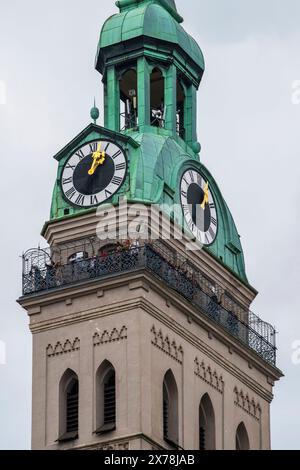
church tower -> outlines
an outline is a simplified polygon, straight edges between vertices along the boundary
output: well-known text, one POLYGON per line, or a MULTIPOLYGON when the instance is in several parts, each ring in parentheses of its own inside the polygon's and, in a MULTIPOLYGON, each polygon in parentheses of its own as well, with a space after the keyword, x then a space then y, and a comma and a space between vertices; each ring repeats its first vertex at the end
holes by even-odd
POLYGON ((45 223, 42 232, 48 247, 28 250, 23 257, 23 295, 18 301, 28 313, 33 340, 33 386, 32 449, 158 450, 263 449, 270 449, 270 407, 274 383, 283 375, 276 367, 275 329, 249 310, 257 293, 247 280, 241 243, 232 215, 211 173, 201 162, 197 131, 197 93, 205 68, 203 54, 195 41, 185 30, 174 0, 120 0, 116 2, 119 11, 104 23, 100 36, 95 66, 103 78, 104 98, 104 126, 96 124, 99 114, 95 106, 90 113, 93 121, 56 155, 58 170, 52 200, 50 220, 45 223))

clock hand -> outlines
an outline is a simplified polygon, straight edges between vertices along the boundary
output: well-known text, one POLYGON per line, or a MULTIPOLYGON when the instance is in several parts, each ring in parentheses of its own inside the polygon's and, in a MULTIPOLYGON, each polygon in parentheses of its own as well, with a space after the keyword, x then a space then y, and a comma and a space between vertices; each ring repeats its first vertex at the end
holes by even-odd
POLYGON ((201 207, 204 211, 206 204, 210 203, 209 202, 209 183, 207 182, 204 189, 204 197, 203 201, 201 205, 201 207))
POLYGON ((97 147, 97 150, 92 154, 93 162, 91 167, 88 172, 88 173, 91 177, 95 172, 99 165, 103 165, 103 164, 105 160, 105 151, 101 151, 101 144, 99 143, 97 147))

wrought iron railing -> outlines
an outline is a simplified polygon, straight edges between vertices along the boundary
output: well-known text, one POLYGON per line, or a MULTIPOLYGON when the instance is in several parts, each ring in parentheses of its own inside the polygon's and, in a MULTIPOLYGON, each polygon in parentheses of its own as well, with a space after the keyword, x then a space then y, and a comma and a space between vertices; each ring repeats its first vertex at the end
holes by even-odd
POLYGON ((269 324, 263 321, 253 313, 247 310, 243 310, 243 315, 239 315, 223 306, 214 293, 204 288, 199 281, 201 274, 197 267, 189 263, 187 270, 175 264, 167 253, 164 253, 160 245, 154 243, 141 246, 122 247, 115 251, 89 257, 88 253, 82 252, 80 257, 72 257, 64 264, 60 262, 54 263, 47 250, 38 250, 42 254, 37 256, 37 251, 31 250, 23 256, 23 296, 48 291, 84 281, 89 281, 109 276, 143 269, 147 269, 156 277, 196 307, 207 317, 219 325, 239 341, 253 350, 268 363, 276 365, 276 358, 275 329, 269 324))

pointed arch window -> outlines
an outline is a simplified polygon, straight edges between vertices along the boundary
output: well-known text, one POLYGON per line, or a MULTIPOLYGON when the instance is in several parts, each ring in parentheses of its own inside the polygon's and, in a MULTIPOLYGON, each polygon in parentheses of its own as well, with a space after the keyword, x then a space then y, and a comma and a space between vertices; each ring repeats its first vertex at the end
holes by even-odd
POLYGON ((175 378, 171 370, 170 370, 164 375, 163 386, 163 436, 165 441, 170 445, 178 449, 178 390, 175 378))
POLYGON ((97 427, 96 432, 98 434, 114 431, 116 428, 116 375, 114 367, 109 361, 105 360, 100 366, 96 374, 96 423, 97 427))
POLYGON ((215 415, 212 403, 210 398, 208 394, 205 394, 202 398, 200 403, 199 410, 199 450, 215 450, 215 415))
POLYGON ((120 108, 121 112, 120 117, 120 130, 135 129, 138 125, 138 104, 137 81, 137 75, 136 68, 130 68, 121 75, 120 84, 120 108))
POLYGON ((242 421, 237 428, 236 435, 236 450, 250 450, 250 446, 248 434, 244 423, 242 421))
POLYGON ((154 68, 151 74, 150 79, 150 120, 151 126, 162 128, 166 127, 165 126, 165 80, 163 74, 159 68, 154 68))
POLYGON ((64 374, 61 379, 59 386, 59 437, 58 441, 61 442, 76 439, 78 438, 79 422, 79 382, 77 374, 69 368, 64 374))

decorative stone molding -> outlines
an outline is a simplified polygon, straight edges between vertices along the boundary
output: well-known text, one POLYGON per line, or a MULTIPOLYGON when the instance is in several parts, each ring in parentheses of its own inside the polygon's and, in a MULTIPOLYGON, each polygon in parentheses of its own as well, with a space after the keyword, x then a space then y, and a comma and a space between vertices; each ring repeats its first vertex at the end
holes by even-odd
POLYGON ((47 357, 51 357, 58 356, 64 354, 70 353, 76 351, 80 349, 80 339, 78 338, 74 338, 76 339, 72 342, 68 339, 62 344, 61 342, 57 342, 55 346, 53 346, 49 344, 46 349, 47 357))
POLYGON ((129 450, 129 442, 113 442, 115 443, 110 443, 98 444, 94 446, 90 447, 86 447, 82 450, 107 451, 125 451, 129 450))
POLYGON ((217 372, 212 370, 210 366, 206 366, 203 360, 200 364, 200 362, 196 356, 194 363, 194 367, 195 365, 194 371, 195 375, 201 379, 220 393, 223 394, 224 390, 224 382, 222 376, 223 375, 218 375, 217 372))
POLYGON ((258 421, 260 421, 261 417, 261 413, 262 411, 259 403, 255 402, 255 399, 250 400, 249 395, 244 393, 241 389, 240 392, 236 386, 234 389, 234 404, 245 411, 248 414, 258 421))
POLYGON ((115 327, 112 331, 105 330, 101 333, 96 332, 93 336, 93 343, 94 347, 97 346, 109 343, 116 342, 126 339, 127 339, 127 328, 128 327, 124 326, 119 330, 118 331, 115 327))
POLYGON ((181 364, 183 363, 183 350, 181 346, 178 347, 174 339, 171 343, 168 336, 164 336, 161 330, 157 332, 155 328, 155 326, 153 326, 151 330, 152 336, 152 338, 151 342, 154 346, 158 348, 166 354, 181 364))

